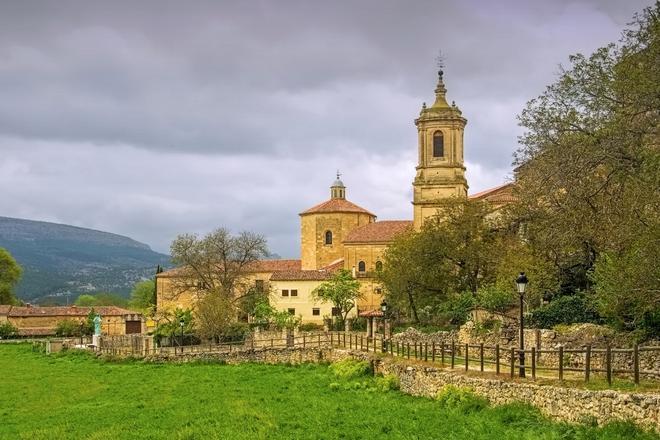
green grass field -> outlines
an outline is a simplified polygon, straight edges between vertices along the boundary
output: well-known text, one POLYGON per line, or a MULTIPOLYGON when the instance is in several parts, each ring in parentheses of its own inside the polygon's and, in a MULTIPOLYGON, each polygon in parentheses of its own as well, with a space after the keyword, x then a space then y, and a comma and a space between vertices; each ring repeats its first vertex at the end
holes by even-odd
POLYGON ((542 417, 533 409, 520 405, 480 408, 472 406, 448 406, 434 400, 408 396, 395 391, 376 391, 371 385, 374 379, 364 377, 355 382, 346 382, 335 377, 326 365, 293 366, 194 364, 181 365, 132 362, 105 362, 83 354, 48 355, 32 352, 30 345, 4 345, 0 347, 0 370, 3 375, 0 398, 0 438, 5 439, 269 439, 652 439, 659 438, 654 434, 638 431, 629 424, 619 423, 600 428, 553 423, 542 417))

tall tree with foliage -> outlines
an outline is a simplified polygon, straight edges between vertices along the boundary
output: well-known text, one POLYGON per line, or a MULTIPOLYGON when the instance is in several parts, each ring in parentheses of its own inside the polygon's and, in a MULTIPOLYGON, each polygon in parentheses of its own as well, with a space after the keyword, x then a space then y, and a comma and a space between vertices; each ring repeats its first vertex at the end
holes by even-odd
POLYGON ((484 201, 452 200, 445 204, 441 215, 429 220, 419 232, 412 231, 397 238, 385 253, 384 268, 379 277, 387 293, 388 300, 396 309, 407 313, 417 322, 427 322, 441 318, 453 324, 460 324, 476 297, 483 299, 484 306, 494 309, 504 308, 514 301, 513 281, 518 271, 526 271, 536 278, 534 289, 530 289, 530 298, 537 297, 556 287, 556 279, 542 259, 517 236, 516 224, 510 225, 502 213, 495 214, 484 201))
POLYGON ((242 306, 249 303, 249 296, 263 296, 263 292, 256 291, 253 281, 248 277, 251 267, 258 261, 266 258, 269 254, 265 238, 260 235, 248 232, 243 232, 235 236, 226 229, 220 228, 201 238, 195 235, 187 234, 181 235, 175 239, 171 246, 171 254, 173 263, 179 266, 177 276, 170 278, 175 297, 183 293, 193 294, 196 298, 195 312, 199 325, 197 326, 203 337, 218 339, 221 332, 227 329, 230 323, 236 321, 242 306))
POLYGON ((357 301, 361 296, 359 281, 353 278, 351 272, 345 269, 341 269, 334 273, 329 281, 323 283, 312 291, 312 298, 319 301, 332 303, 338 312, 342 325, 346 325, 348 314, 356 307, 357 301))
POLYGON ((155 306, 155 286, 153 280, 147 280, 136 283, 131 293, 131 297, 129 302, 129 306, 134 309, 138 310, 149 315, 153 313, 155 306))
POLYGON ((578 54, 570 57, 571 67, 561 70, 559 79, 540 96, 529 102, 519 119, 525 130, 517 156, 518 217, 526 223, 526 237, 534 248, 544 252, 561 272, 564 292, 569 293, 579 290, 596 292, 602 313, 625 328, 634 328, 660 306, 660 279, 656 260, 660 214, 660 151, 658 127, 660 115, 660 1, 634 17, 633 22, 625 31, 619 44, 610 44, 587 56, 578 54))
POLYGON ((15 295, 14 289, 21 277, 22 273, 22 269, 20 266, 8 251, 4 248, 0 248, 0 304, 4 304, 13 305, 18 303, 18 300, 15 295))

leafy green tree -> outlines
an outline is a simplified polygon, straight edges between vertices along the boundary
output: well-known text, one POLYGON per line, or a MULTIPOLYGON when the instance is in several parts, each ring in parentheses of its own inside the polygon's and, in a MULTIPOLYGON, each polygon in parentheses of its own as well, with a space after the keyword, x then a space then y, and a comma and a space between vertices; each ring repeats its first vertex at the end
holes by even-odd
POLYGON ((8 251, 4 248, 0 248, 0 304, 7 304, 12 305, 17 304, 18 301, 14 292, 14 288, 20 279, 22 274, 22 269, 20 266, 8 251))
POLYGON ((129 307, 150 315, 153 311, 155 307, 155 286, 153 280, 146 280, 136 283, 131 293, 131 297, 129 301, 129 307))
POLYGON ((78 296, 78 297, 75 301, 75 305, 83 307, 90 307, 96 305, 97 305, 97 300, 95 296, 93 295, 87 294, 83 294, 78 296))
POLYGON ((359 281, 353 278, 351 272, 344 269, 339 269, 332 277, 329 281, 323 283, 312 291, 312 298, 324 302, 330 302, 337 310, 342 324, 345 325, 347 321, 347 317, 350 312, 356 305, 357 300, 361 298, 360 285, 359 281))
POLYGON ((547 291, 556 287, 556 280, 547 263, 516 234, 518 226, 504 213, 493 213, 492 208, 482 201, 455 200, 446 202, 441 215, 427 222, 419 232, 410 232, 397 238, 385 253, 383 269, 379 277, 387 293, 388 300, 396 309, 408 314, 415 322, 429 323, 439 320, 459 325, 466 317, 466 308, 471 306, 475 296, 485 300, 485 293, 500 292, 497 307, 506 307, 515 300, 513 280, 519 271, 526 271, 535 278, 534 288, 530 290, 529 298, 537 298, 547 291))
POLYGON ((81 325, 78 321, 71 319, 65 319, 57 322, 55 332, 57 336, 69 337, 74 336, 81 336, 81 325))
POLYGON ((660 2, 656 3, 635 16, 633 23, 624 31, 621 42, 602 47, 589 56, 578 54, 570 57, 570 67, 562 70, 559 78, 539 97, 529 102, 519 118, 526 130, 516 156, 518 197, 517 216, 525 225, 525 237, 533 248, 545 254, 558 270, 564 295, 580 291, 597 295, 600 311, 611 321, 626 329, 635 329, 658 311, 657 242, 660 218, 660 153, 658 141, 658 124, 660 117, 660 2))

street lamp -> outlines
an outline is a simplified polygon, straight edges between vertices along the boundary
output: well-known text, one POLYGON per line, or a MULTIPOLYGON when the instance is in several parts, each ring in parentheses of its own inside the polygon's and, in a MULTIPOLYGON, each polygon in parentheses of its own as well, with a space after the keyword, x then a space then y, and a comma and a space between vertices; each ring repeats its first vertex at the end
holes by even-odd
POLYGON ((179 323, 181 330, 181 344, 180 342, 181 348, 181 353, 183 353, 183 346, 184 328, 185 322, 183 318, 181 318, 179 322, 179 323))
POLYGON ((525 368, 524 339, 524 325, 523 304, 526 287, 528 280, 524 272, 520 272, 519 277, 515 280, 520 299, 520 334, 519 341, 520 345, 519 358, 519 377, 525 378, 525 368))
POLYGON ((387 315, 388 309, 388 303, 384 300, 380 303, 380 308, 383 314, 383 331, 382 348, 382 352, 385 353, 387 352, 387 345, 388 323, 388 319, 387 315))

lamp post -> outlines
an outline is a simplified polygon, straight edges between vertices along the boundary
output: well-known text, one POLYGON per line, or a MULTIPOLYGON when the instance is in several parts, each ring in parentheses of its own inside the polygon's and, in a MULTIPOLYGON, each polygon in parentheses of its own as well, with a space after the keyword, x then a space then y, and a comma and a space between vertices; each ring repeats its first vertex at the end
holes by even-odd
POLYGON ((183 346, 184 328, 185 322, 183 318, 181 318, 179 322, 180 327, 181 331, 181 338, 180 342, 181 348, 181 353, 183 353, 183 346))
POLYGON ((519 377, 525 378, 525 365, 524 342, 524 319, 523 308, 524 296, 526 287, 528 280, 524 272, 521 272, 516 280, 517 289, 519 294, 520 300, 520 334, 519 341, 520 345, 519 358, 519 377))
POLYGON ((380 303, 380 308, 383 314, 383 331, 382 348, 382 352, 386 354, 388 348, 387 344, 388 342, 387 338, 388 334, 388 319, 387 315, 388 309, 388 303, 384 300, 380 303))

